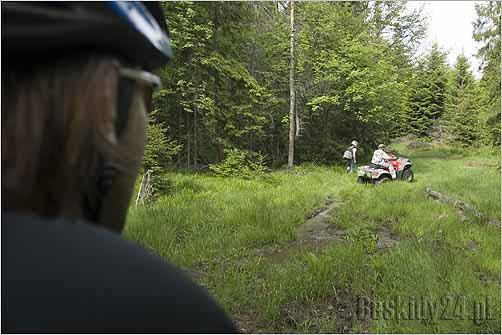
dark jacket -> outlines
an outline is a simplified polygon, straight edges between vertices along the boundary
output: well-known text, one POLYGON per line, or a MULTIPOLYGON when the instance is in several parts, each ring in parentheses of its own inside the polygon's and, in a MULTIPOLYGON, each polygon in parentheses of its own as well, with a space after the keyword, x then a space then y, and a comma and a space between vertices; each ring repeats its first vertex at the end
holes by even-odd
POLYGON ((231 333, 237 331, 232 322, 204 289, 195 284, 190 278, 162 259, 108 231, 80 222, 70 222, 62 219, 48 220, 33 216, 2 213, 1 220, 2 232, 2 332, 71 333, 79 332, 92 333, 96 332, 145 333, 231 333))

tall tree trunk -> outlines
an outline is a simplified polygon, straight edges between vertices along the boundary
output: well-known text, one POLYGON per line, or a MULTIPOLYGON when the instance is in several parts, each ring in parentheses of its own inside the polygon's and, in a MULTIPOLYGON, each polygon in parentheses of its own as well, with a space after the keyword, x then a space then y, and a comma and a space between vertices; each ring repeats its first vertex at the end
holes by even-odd
MULTIPOLYGON (((182 126, 182 112, 180 106, 178 105, 177 109, 176 107, 178 114, 178 121, 176 130, 177 132, 177 139, 182 143, 183 143, 182 126)), ((177 153, 177 162, 176 166, 179 167, 183 166, 182 165, 182 150, 179 150, 177 153)))
POLYGON ((190 157, 191 145, 190 126, 189 117, 190 113, 186 112, 187 132, 187 154, 187 162, 186 160, 187 165, 187 169, 190 169, 190 161, 191 163, 190 157))
POLYGON ((194 117, 193 124, 194 132, 193 137, 194 135, 193 146, 193 161, 194 169, 197 169, 198 163, 198 135, 197 116, 197 106, 195 106, 194 111, 194 117))
POLYGON ((294 152, 295 130, 295 99, 294 82, 295 52, 295 42, 294 9, 294 0, 290 0, 290 27, 291 31, 290 44, 290 108, 289 117, 290 121, 289 138, 288 166, 288 168, 292 168, 294 161, 294 152))
POLYGON ((295 138, 297 138, 300 136, 301 126, 300 120, 299 117, 299 112, 298 105, 296 99, 295 100, 295 110, 294 108, 295 116, 295 127, 296 129, 295 138))

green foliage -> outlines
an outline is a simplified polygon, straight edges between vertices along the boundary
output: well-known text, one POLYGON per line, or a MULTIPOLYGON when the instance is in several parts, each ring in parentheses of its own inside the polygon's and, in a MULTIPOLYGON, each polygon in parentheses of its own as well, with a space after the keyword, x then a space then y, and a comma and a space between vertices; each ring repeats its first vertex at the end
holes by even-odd
POLYGON ((173 158, 181 149, 181 145, 178 144, 176 140, 172 140, 167 137, 168 130, 164 123, 156 121, 157 111, 152 111, 149 116, 147 131, 147 139, 145 147, 143 165, 143 170, 146 171, 150 170, 152 173, 152 185, 154 193, 166 193, 170 187, 169 181, 161 177, 165 170, 173 164, 173 158))
MULTIPOLYGON (((287 157, 289 96, 288 83, 289 47, 288 4, 281 2, 163 2, 171 33, 176 57, 170 65, 160 72, 165 88, 155 96, 154 105, 160 110, 159 119, 175 132, 169 135, 184 147, 177 159, 178 167, 195 168, 202 164, 217 164, 225 158, 224 149, 229 147, 266 154, 272 166, 281 166, 287 157)), ((410 89, 410 78, 413 72, 411 54, 424 32, 421 12, 406 12, 404 3, 319 3, 298 3, 298 24, 296 81, 297 108, 301 125, 296 149, 299 160, 333 162, 339 159, 341 149, 354 139, 371 146, 392 136, 403 135, 407 131, 410 89)))
POLYGON ((296 106, 301 124, 300 135, 296 140, 296 161, 335 163, 353 138, 361 142, 360 157, 378 142, 387 143, 389 138, 413 134, 428 145, 411 152, 403 144, 398 151, 413 160, 416 183, 393 183, 376 188, 356 184, 354 178, 340 170, 304 164, 292 170, 265 174, 265 154, 272 166, 281 166, 287 157, 289 96, 288 81, 289 51, 288 2, 163 2, 176 58, 159 72, 165 87, 154 95, 155 119, 150 122, 145 168, 156 170, 155 188, 167 190, 148 207, 131 209, 126 235, 195 274, 233 315, 255 317, 268 333, 287 331, 341 332, 337 319, 317 317, 317 308, 336 296, 424 296, 436 301, 446 294, 466 294, 470 306, 484 296, 494 297, 495 319, 476 324, 468 320, 439 320, 431 315, 422 320, 379 319, 353 325, 352 332, 418 333, 461 332, 500 332, 500 233, 481 221, 468 226, 460 220, 456 209, 426 199, 422 190, 428 186, 464 200, 492 218, 500 217, 500 151, 488 155, 485 147, 475 151, 470 147, 497 142, 500 137, 500 47, 499 2, 477 4, 478 19, 475 25, 475 38, 485 44, 479 52, 484 61, 482 81, 473 78, 466 59, 460 56, 452 70, 446 63, 446 54, 436 46, 424 57, 416 60, 415 49, 425 30, 424 17, 420 11, 409 13, 404 2, 297 2, 296 106), (323 251, 316 239, 314 250, 295 249, 295 229, 328 197, 344 201, 329 223, 336 236, 323 251), (212 174, 162 173, 172 165, 190 169, 209 165, 212 174), (313 314, 298 313, 284 330, 284 313, 299 305, 313 314), (445 128, 446 139, 455 146, 438 145, 431 133, 438 126, 445 128), (382 237, 397 239, 394 246, 382 250, 382 237), (273 176, 273 185, 262 176, 273 176))
POLYGON ((469 62, 465 56, 460 55, 452 72, 450 91, 448 95, 446 112, 444 118, 444 122, 448 136, 448 140, 454 144, 459 144, 463 146, 471 146, 480 142, 482 131, 482 126, 479 113, 482 111, 483 106, 481 102, 482 94, 479 89, 479 85, 475 80, 470 70, 469 62))
POLYGON ((487 136, 489 141, 496 146, 500 146, 501 132, 500 124, 501 120, 501 72, 500 68, 501 48, 501 21, 502 3, 498 1, 491 1, 481 4, 476 4, 477 19, 474 25, 474 31, 473 36, 476 41, 483 43, 482 47, 478 50, 478 56, 483 60, 483 75, 481 84, 487 95, 487 112, 482 119, 487 128, 487 136))
POLYGON ((444 114, 446 107, 446 103, 448 79, 448 67, 446 61, 446 53, 440 50, 438 46, 434 44, 429 54, 426 55, 425 59, 420 60, 413 80, 413 90, 410 100, 410 109, 408 119, 411 133, 419 137, 430 137, 431 129, 434 121, 438 119, 444 114))
POLYGON ((214 163, 223 160, 224 148, 231 147, 254 151, 254 142, 263 135, 266 118, 262 107, 268 93, 252 74, 248 65, 247 46, 249 42, 252 25, 251 19, 255 14, 251 3, 239 2, 228 3, 220 2, 164 2, 163 6, 171 30, 175 59, 160 73, 165 87, 154 101, 155 106, 160 109, 159 118, 171 129, 176 130, 172 135, 185 149, 179 153, 177 165, 188 168, 196 168, 202 164, 214 163))
POLYGON ((225 158, 222 162, 208 166, 215 175, 222 177, 235 177, 247 179, 263 176, 266 171, 265 161, 265 157, 258 153, 252 153, 241 151, 237 149, 229 149, 225 151, 225 158))
MULTIPOLYGON (((297 163, 304 161, 331 163, 339 161, 341 153, 352 139, 359 140, 362 150, 391 138, 412 134, 429 141, 435 140, 433 132, 439 125, 447 127, 453 144, 475 145, 494 141, 499 133, 500 79, 497 49, 500 34, 496 28, 498 3, 492 2, 477 6, 479 18, 475 25, 475 38, 487 44, 479 51, 485 62, 482 83, 471 77, 471 87, 461 94, 451 88, 460 72, 449 68, 446 62, 446 53, 435 44, 426 56, 417 60, 416 50, 425 32, 425 15, 419 10, 409 11, 403 1, 389 2, 298 2, 296 9, 297 26, 295 84, 296 99, 295 104, 300 124, 295 147, 297 163)), ((186 2, 163 2, 176 56, 168 66, 160 70, 164 88, 154 96, 154 105, 158 111, 158 120, 170 130, 169 137, 182 146, 176 157, 176 167, 194 169, 222 162, 225 158, 225 147, 248 152, 261 152, 269 158, 268 163, 275 167, 282 166, 287 157, 289 113, 289 45, 288 2, 186 2)))
POLYGON ((155 122, 155 112, 152 112, 149 119, 147 130, 147 138, 144 155, 144 161, 143 165, 145 170, 157 170, 169 167, 173 162, 173 157, 177 154, 181 147, 176 140, 170 140, 166 135, 168 130, 163 122, 155 122))
POLYGON ((356 302, 358 297, 369 297, 383 302, 400 296, 406 303, 409 296, 439 304, 445 296, 461 296, 466 299, 466 312, 463 319, 446 319, 425 312, 421 318, 407 319, 394 317, 365 320, 350 319, 354 331, 376 333, 500 333, 500 230, 484 222, 464 223, 455 208, 424 197, 423 189, 428 187, 464 201, 494 219, 500 217, 500 172, 496 167, 499 157, 481 150, 434 145, 429 149, 416 151, 399 146, 399 151, 413 161, 416 178, 414 183, 395 182, 378 187, 357 184, 355 178, 341 170, 310 165, 297 167, 292 171, 273 172, 275 186, 261 179, 216 178, 207 174, 169 173, 177 192, 160 198, 150 206, 130 209, 125 235, 195 275, 197 280, 207 288, 233 317, 239 320, 250 320, 251 330, 242 324, 251 333, 277 333, 306 331, 332 333, 340 332, 340 319, 328 321, 323 317, 337 315, 346 304, 356 302), (334 240, 297 241, 295 230, 315 208, 320 208, 327 197, 344 202, 335 208, 322 237, 331 236, 334 240), (484 301, 487 296, 490 301, 491 318, 473 322, 474 303, 484 301), (394 244, 381 249, 385 236, 394 238, 394 244))
POLYGON ((302 123, 302 134, 298 140, 298 156, 303 160, 326 162, 336 161, 340 155, 340 151, 354 138, 368 146, 402 134, 407 130, 408 99, 410 94, 409 81, 411 70, 411 61, 406 53, 413 45, 420 34, 422 26, 419 19, 412 21, 403 10, 403 3, 378 4, 361 4, 333 2, 300 3, 299 10, 300 29, 298 39, 298 88, 300 101, 297 105, 302 123), (392 32, 393 40, 389 41, 387 32, 392 32), (404 30, 411 39, 407 39, 403 36, 404 30))

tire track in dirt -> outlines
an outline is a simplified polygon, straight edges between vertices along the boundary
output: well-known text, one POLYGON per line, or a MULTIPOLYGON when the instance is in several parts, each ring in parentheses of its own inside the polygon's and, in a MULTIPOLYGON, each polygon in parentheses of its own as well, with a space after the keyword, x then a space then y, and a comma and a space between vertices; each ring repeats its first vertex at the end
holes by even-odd
MULTIPOLYGON (((309 252, 320 252, 328 246, 334 243, 347 243, 346 237, 346 231, 339 228, 335 225, 331 223, 334 211, 338 208, 343 205, 343 202, 327 198, 323 206, 314 210, 311 214, 307 216, 305 222, 297 227, 295 231, 295 240, 279 246, 269 246, 258 249, 252 256, 263 257, 269 264, 280 264, 286 262, 289 258, 309 252)), ((351 303, 344 303, 339 299, 340 303, 327 304, 324 302, 319 302, 318 306, 311 308, 295 302, 289 303, 282 307, 281 318, 282 321, 273 324, 264 320, 257 320, 255 316, 240 314, 234 316, 240 331, 244 333, 265 333, 284 332, 293 333, 298 332, 298 324, 307 319, 313 317, 313 312, 316 316, 321 315, 328 317, 336 315, 338 320, 338 313, 333 305, 340 309, 340 313, 344 313, 346 307, 351 303)), ((345 321, 338 332, 349 329, 345 321)))
POLYGON ((292 256, 302 254, 308 252, 318 252, 331 244, 336 242, 341 243, 348 242, 343 238, 347 235, 345 231, 336 227, 336 225, 330 223, 334 210, 344 204, 339 201, 335 201, 328 199, 323 207, 316 210, 310 215, 304 223, 297 227, 295 233, 296 237, 295 240, 280 246, 270 246, 258 249, 253 256, 260 256, 266 258, 268 263, 275 264, 282 263, 292 256))
MULTIPOLYGON (((336 333, 352 333, 357 321, 357 332, 368 333, 370 320, 365 318, 357 317, 358 299, 348 291, 343 290, 332 296, 326 297, 309 306, 293 301, 282 306, 281 321, 274 326, 263 322, 263 329, 259 326, 261 322, 245 316, 238 317, 238 324, 243 332, 270 332, 271 326, 275 331, 298 332, 299 325, 304 331, 307 323, 309 332, 318 333, 321 329, 320 322, 335 321, 336 333)), ((343 206, 343 202, 328 198, 324 206, 315 210, 302 225, 298 226, 295 232, 296 239, 285 245, 279 247, 273 246, 262 248, 256 252, 256 256, 264 257, 270 264, 279 264, 296 255, 300 255, 309 252, 319 252, 334 243, 349 243, 347 238, 348 232, 333 223, 333 217, 336 210, 343 206)), ((376 229, 377 241, 376 247, 379 252, 384 252, 399 242, 400 238, 394 231, 391 224, 383 224, 376 229)))
MULTIPOLYGON (((334 320, 337 333, 352 333, 357 321, 357 332, 367 333, 369 329, 369 320, 363 319, 356 319, 357 299, 353 294, 344 290, 334 295, 320 299, 312 304, 307 305, 293 301, 282 306, 281 321, 275 323, 268 320, 262 320, 256 315, 241 312, 233 316, 241 333, 262 333, 285 332, 294 333, 300 331, 298 327, 308 322, 312 322, 308 332, 320 332, 319 320, 334 320)), ((349 232, 336 225, 333 221, 335 211, 342 206, 345 202, 328 198, 322 207, 315 210, 307 216, 305 222, 297 227, 295 231, 296 239, 285 244, 268 246, 258 249, 247 257, 263 257, 268 264, 279 264, 287 262, 290 258, 310 252, 318 253, 334 243, 350 243, 348 236, 349 232)), ((390 224, 383 224, 376 229, 377 241, 377 250, 383 252, 392 247, 400 240, 399 236, 395 234, 390 224)), ((195 277, 203 276, 202 272, 194 272, 195 277)))
MULTIPOLYGON (((336 319, 338 333, 349 333, 352 328, 352 311, 355 299, 352 299, 350 295, 345 293, 333 298, 316 302, 314 306, 308 306, 295 302, 288 303, 282 307, 281 321, 271 324, 265 320, 259 321, 249 315, 236 315, 236 321, 241 331, 245 333, 282 332, 294 333, 299 331, 298 326, 312 320, 317 320, 321 317, 325 319, 336 319)), ((265 258, 268 263, 277 264, 285 262, 291 257, 309 252, 320 252, 333 243, 348 243, 346 238, 347 232, 332 223, 333 215, 336 209, 343 205, 343 202, 328 198, 323 206, 315 210, 306 218, 305 222, 295 229, 296 239, 286 244, 279 246, 270 246, 259 249, 254 255, 265 258)), ((319 327, 315 321, 310 325, 312 332, 319 332, 319 327)))

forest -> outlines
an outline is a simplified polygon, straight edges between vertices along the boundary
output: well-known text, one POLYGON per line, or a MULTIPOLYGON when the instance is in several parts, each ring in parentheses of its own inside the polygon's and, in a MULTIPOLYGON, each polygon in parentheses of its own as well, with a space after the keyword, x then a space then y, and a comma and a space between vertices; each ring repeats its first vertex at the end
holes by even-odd
POLYGON ((142 172, 136 183, 134 204, 129 211, 125 236, 182 268, 217 300, 243 333, 500 333, 501 120, 501 2, 490 1, 475 3, 476 19, 472 24, 472 37, 478 44, 479 69, 473 69, 468 55, 460 54, 451 65, 447 52, 438 43, 420 52, 429 25, 422 7, 411 10, 404 1, 321 2, 295 1, 170 2, 162 2, 173 43, 174 60, 158 72, 164 86, 154 94, 142 172), (353 140, 359 141, 356 169, 370 162, 373 152, 380 143, 397 156, 406 157, 412 165, 415 179, 375 185, 357 183, 357 173, 347 173, 342 156, 353 140))
MULTIPOLYGON (((407 11, 405 2, 300 2, 296 4, 294 29, 295 33, 294 102, 295 162, 337 163, 351 140, 358 140, 368 155, 379 142, 388 143, 390 139, 411 134, 424 141, 430 141, 440 134, 440 141, 460 146, 500 145, 500 3, 492 1, 477 7, 478 18, 473 27, 473 37, 484 46, 478 50, 482 61, 481 80, 474 78, 467 56, 459 55, 453 67, 447 63, 445 51, 435 44, 426 54, 417 56, 417 47, 424 35, 426 18, 420 10, 407 11)), ((174 61, 160 72, 164 86, 154 97, 155 112, 151 114, 150 137, 146 168, 177 168, 200 170, 221 162, 227 157, 241 157, 274 168, 283 166, 288 159, 290 92, 290 28, 289 2, 163 2, 176 55, 174 61)))

